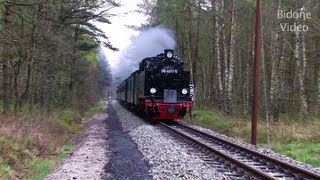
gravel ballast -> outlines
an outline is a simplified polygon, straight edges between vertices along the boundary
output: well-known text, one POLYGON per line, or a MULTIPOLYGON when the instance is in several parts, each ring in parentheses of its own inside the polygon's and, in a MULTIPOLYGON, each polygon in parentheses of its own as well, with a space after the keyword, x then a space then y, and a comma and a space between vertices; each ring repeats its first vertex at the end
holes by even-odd
POLYGON ((152 179, 148 172, 149 168, 148 163, 144 159, 136 144, 132 140, 129 135, 125 133, 121 127, 120 123, 115 110, 109 102, 108 110, 109 114, 108 112, 109 117, 106 121, 108 128, 108 138, 111 155, 109 159, 109 163, 105 167, 107 176, 102 178, 107 179, 117 179, 121 180, 128 179, 128 180, 135 179, 152 179))
POLYGON ((158 128, 145 122, 133 114, 122 107, 117 101, 113 101, 112 104, 115 109, 117 109, 117 114, 122 124, 124 131, 128 133, 138 146, 143 155, 150 166, 150 175, 155 179, 224 179, 224 176, 208 165, 194 153, 190 151, 180 143, 173 139, 173 137, 162 131, 158 128))

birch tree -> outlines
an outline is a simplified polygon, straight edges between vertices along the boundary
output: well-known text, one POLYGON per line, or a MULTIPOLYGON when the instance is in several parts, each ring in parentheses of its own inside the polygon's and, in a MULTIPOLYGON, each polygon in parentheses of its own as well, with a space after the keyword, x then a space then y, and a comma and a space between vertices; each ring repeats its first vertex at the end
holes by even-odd
POLYGON ((272 62, 271 73, 271 79, 270 96, 272 111, 272 115, 274 120, 277 120, 279 117, 279 92, 280 74, 279 70, 280 64, 280 62, 283 57, 279 49, 280 44, 279 43, 279 34, 272 31, 271 32, 271 50, 272 48, 271 57, 272 62))
POLYGON ((229 33, 230 31, 229 50, 229 62, 225 65, 227 65, 227 69, 225 77, 227 77, 226 82, 227 86, 226 87, 226 105, 225 110, 227 114, 231 113, 232 111, 232 89, 234 65, 234 61, 235 37, 235 31, 236 23, 234 20, 235 15, 234 14, 234 4, 233 0, 231 0, 230 3, 230 28, 229 33))
POLYGON ((219 97, 219 107, 221 108, 223 105, 223 88, 222 83, 221 64, 221 53, 220 55, 221 50, 220 45, 221 27, 221 18, 219 18, 221 12, 219 11, 221 10, 220 6, 219 1, 216 1, 212 0, 211 3, 212 7, 214 7, 213 12, 214 12, 215 24, 214 22, 215 28, 214 26, 215 32, 214 48, 213 52, 215 53, 216 67, 216 77, 215 79, 217 80, 219 97))
POLYGON ((307 100, 305 92, 304 84, 306 65, 305 46, 304 34, 297 31, 295 31, 295 46, 294 53, 296 62, 298 81, 299 97, 301 102, 304 118, 307 118, 308 116, 308 107, 307 100))

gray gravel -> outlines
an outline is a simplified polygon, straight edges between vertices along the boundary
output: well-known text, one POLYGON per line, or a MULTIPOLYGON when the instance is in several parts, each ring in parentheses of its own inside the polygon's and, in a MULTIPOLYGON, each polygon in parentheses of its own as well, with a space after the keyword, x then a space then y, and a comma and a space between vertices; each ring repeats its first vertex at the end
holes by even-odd
POLYGON ((224 179, 225 177, 207 164, 194 153, 175 140, 169 135, 163 132, 158 128, 148 124, 132 113, 123 108, 116 100, 112 102, 113 107, 117 110, 117 114, 121 122, 125 132, 129 134, 135 142, 149 164, 150 166, 150 175, 152 175, 154 179, 224 179))

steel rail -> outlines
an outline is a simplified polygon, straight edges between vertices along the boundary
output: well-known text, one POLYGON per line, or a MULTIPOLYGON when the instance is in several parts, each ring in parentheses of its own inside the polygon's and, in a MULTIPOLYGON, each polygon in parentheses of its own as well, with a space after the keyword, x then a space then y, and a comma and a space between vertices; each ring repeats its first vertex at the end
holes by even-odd
POLYGON ((234 148, 241 149, 241 150, 249 152, 256 156, 260 157, 269 161, 270 162, 274 163, 279 166, 283 167, 290 171, 292 171, 292 174, 298 174, 302 176, 303 177, 314 179, 320 179, 320 174, 314 172, 306 169, 304 169, 282 161, 273 157, 266 155, 252 149, 247 148, 230 141, 228 141, 224 139, 207 133, 196 129, 186 125, 177 122, 178 125, 184 127, 182 128, 187 128, 198 133, 202 134, 207 137, 214 139, 215 139, 229 145, 229 146, 233 146, 234 148))
POLYGON ((209 146, 187 135, 165 124, 161 122, 162 123, 159 123, 161 126, 171 130, 172 131, 193 142, 194 142, 199 145, 216 154, 231 162, 236 164, 246 171, 252 174, 261 178, 266 179, 274 180, 275 178, 264 172, 258 169, 248 165, 242 162, 237 159, 232 157, 226 153, 224 153, 209 146))

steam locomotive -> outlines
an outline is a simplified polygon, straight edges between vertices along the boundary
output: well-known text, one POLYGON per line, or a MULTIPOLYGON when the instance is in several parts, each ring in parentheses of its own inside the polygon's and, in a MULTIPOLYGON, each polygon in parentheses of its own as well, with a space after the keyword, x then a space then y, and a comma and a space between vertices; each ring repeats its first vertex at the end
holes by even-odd
POLYGON ((183 119, 187 112, 191 113, 193 90, 193 86, 189 84, 189 71, 184 70, 184 64, 179 57, 174 55, 174 51, 170 49, 166 49, 164 52, 154 57, 149 57, 142 60, 139 64, 139 69, 134 72, 117 87, 117 99, 137 109, 140 113, 144 114, 147 119, 152 120, 162 120, 183 119))

